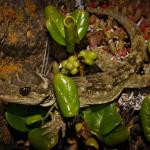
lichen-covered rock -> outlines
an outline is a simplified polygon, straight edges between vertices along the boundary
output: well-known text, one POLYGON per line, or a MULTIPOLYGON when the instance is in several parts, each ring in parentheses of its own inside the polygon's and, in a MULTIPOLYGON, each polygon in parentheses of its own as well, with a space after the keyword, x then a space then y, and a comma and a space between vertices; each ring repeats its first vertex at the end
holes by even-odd
POLYGON ((45 47, 46 39, 46 30, 44 26, 44 17, 42 11, 42 7, 38 0, 33 0, 32 1, 26 0, 18 0, 14 2, 15 1, 7 0, 1 0, 0 3, 0 50, 1 54, 7 55, 15 57, 24 57, 29 55, 38 51, 42 51, 45 47))

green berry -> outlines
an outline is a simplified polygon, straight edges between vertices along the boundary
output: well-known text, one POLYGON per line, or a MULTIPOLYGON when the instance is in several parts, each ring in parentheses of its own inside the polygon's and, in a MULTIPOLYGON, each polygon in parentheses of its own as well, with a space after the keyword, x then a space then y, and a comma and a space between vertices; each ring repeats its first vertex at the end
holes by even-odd
POLYGON ((64 74, 72 73, 70 74, 74 75, 77 74, 78 70, 79 65, 80 67, 80 63, 77 56, 76 55, 72 55, 74 56, 70 56, 67 60, 62 61, 61 65, 62 63, 62 68, 61 72, 64 74))
POLYGON ((75 61, 77 62, 74 62, 74 66, 77 67, 79 67, 80 64, 79 61, 75 61))
POLYGON ((77 59, 77 57, 75 56, 70 56, 68 60, 70 62, 75 62, 77 59))
POLYGON ((91 51, 90 54, 90 58, 94 60, 97 58, 97 53, 93 51, 91 51))
POLYGON ((67 61, 65 60, 63 61, 62 61, 61 65, 62 63, 62 67, 65 67, 67 63, 67 61))
POLYGON ((93 63, 94 62, 90 59, 85 59, 85 63, 88 65, 92 65, 93 63))
POLYGON ((71 70, 71 74, 74 75, 78 73, 78 69, 76 68, 75 68, 71 70))
POLYGON ((82 56, 84 58, 83 61, 85 63, 88 65, 92 65, 94 62, 94 61, 97 57, 97 53, 91 50, 87 51, 89 50, 82 50, 81 52, 80 50, 79 56, 81 57, 82 56))
POLYGON ((85 50, 83 50, 79 52, 79 56, 82 57, 80 56, 84 57, 85 56, 87 51, 85 50))
POLYGON ((86 139, 85 143, 86 145, 94 147, 96 150, 99 150, 99 145, 95 138, 91 137, 90 137, 86 139))
POLYGON ((74 66, 72 65, 74 64, 72 64, 68 62, 67 61, 66 67, 68 70, 72 70, 74 66))

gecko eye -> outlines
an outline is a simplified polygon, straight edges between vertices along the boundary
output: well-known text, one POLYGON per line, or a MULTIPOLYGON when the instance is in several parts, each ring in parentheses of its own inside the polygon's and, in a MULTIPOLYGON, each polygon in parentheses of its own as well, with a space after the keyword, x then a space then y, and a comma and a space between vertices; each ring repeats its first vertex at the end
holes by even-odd
POLYGON ((22 87, 24 88, 20 88, 19 93, 23 96, 28 96, 29 95, 31 91, 31 87, 22 87))

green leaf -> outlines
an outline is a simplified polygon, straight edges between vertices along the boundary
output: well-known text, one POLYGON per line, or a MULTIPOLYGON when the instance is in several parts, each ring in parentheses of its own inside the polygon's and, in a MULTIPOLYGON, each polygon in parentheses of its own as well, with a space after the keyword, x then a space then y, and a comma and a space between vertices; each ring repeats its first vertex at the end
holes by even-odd
POLYGON ((34 107, 29 107, 21 105, 13 104, 8 104, 6 110, 5 115, 6 119, 12 128, 13 128, 21 132, 26 132, 30 130, 31 129, 27 124, 28 122, 29 124, 41 119, 42 117, 46 112, 46 111, 42 109, 44 108, 34 107), (32 117, 31 115, 32 113, 32 117))
POLYGON ((80 103, 77 89, 77 85, 76 84, 72 78, 67 76, 60 73, 58 74, 56 74, 53 79, 54 90, 56 95, 58 105, 63 116, 66 117, 73 117, 77 115, 80 107, 80 103))
POLYGON ((66 45, 65 40, 63 37, 54 23, 53 20, 49 19, 46 21, 46 26, 50 34, 55 41, 59 44, 65 46, 66 45))
POLYGON ((28 116, 28 112, 26 108, 27 107, 25 107, 21 105, 13 104, 9 104, 6 109, 5 115, 6 119, 10 125, 12 127, 17 130, 21 132, 25 132, 29 131, 29 129, 26 124, 25 122, 26 118, 27 114, 28 116))
POLYGON ((63 21, 64 21, 64 15, 58 10, 54 7, 54 6, 50 5, 46 7, 44 11, 44 13, 46 20, 46 26, 50 34, 55 41, 59 44, 64 46, 66 45, 65 41, 64 37, 65 39, 65 33, 63 21))
POLYGON ((73 11, 71 15, 73 16, 76 22, 78 34, 80 40, 82 40, 88 30, 89 22, 89 13, 83 9, 75 9, 77 10, 73 11))
POLYGON ((109 146, 114 146, 121 143, 125 142, 127 139, 128 141, 128 139, 130 135, 130 127, 126 126, 128 127, 121 126, 116 127, 115 129, 102 139, 105 144, 109 146))
POLYGON ((10 125, 12 127, 17 130, 21 132, 25 132, 29 131, 29 129, 27 125, 26 124, 26 118, 25 117, 21 117, 8 112, 6 112, 5 115, 6 119, 10 125))
POLYGON ((85 109, 83 112, 84 116, 83 116, 85 120, 88 124, 88 125, 92 131, 92 132, 98 136, 99 136, 99 132, 100 126, 102 119, 102 111, 98 113, 94 112, 96 113, 93 112, 92 108, 88 107, 90 108, 85 109))
POLYGON ((28 133, 28 138, 31 143, 35 149, 40 150, 49 150, 57 144, 58 140, 58 134, 52 135, 43 135, 43 132, 44 130, 40 128, 35 128, 28 133))
POLYGON ((29 125, 34 124, 34 123, 42 121, 43 118, 42 117, 40 114, 35 114, 37 115, 28 116, 26 119, 26 124, 29 125))
POLYGON ((142 105, 140 112, 140 117, 142 126, 144 133, 145 136, 148 141, 150 142, 150 96, 146 96, 148 97, 145 97, 143 102, 142 105))
POLYGON ((50 5, 46 7, 44 11, 44 12, 46 19, 46 20, 50 20, 48 19, 52 20, 59 32, 60 32, 61 36, 65 38, 64 23, 63 25, 64 15, 58 10, 56 9, 58 8, 53 7, 55 6, 50 5))
POLYGON ((121 123, 122 119, 120 115, 116 110, 116 106, 115 103, 110 103, 112 104, 106 104, 94 106, 87 108, 82 111, 83 112, 83 116, 84 120, 88 123, 88 125, 94 134, 99 137, 106 135, 110 132, 117 126, 121 123))

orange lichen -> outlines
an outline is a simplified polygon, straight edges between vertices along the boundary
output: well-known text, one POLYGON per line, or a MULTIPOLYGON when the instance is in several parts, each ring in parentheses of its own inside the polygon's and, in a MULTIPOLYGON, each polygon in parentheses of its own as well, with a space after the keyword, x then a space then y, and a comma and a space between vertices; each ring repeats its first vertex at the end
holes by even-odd
POLYGON ((22 66, 19 62, 15 62, 10 59, 11 58, 6 58, 6 59, 1 61, 0 68, 0 77, 4 77, 15 72, 20 72, 22 70, 22 66))
POLYGON ((25 2, 25 8, 29 13, 31 16, 35 16, 35 14, 37 7, 35 4, 36 3, 34 3, 29 0, 25 0, 24 4, 25 2))
POLYGON ((28 30, 27 33, 27 35, 26 35, 28 39, 29 39, 33 38, 33 34, 31 30, 28 30))
POLYGON ((17 65, 13 65, 9 64, 11 65, 1 66, 0 69, 0 75, 5 75, 6 73, 6 75, 10 74, 14 72, 16 72, 20 70, 20 66, 16 64, 17 65))
POLYGON ((8 33, 8 39, 10 44, 14 44, 17 43, 18 39, 17 40, 17 36, 15 32, 11 32, 13 33, 8 33))
POLYGON ((11 19, 15 19, 16 17, 16 12, 13 8, 6 6, 2 6, 4 7, 0 6, 1 14, 3 17, 4 18, 11 19))

